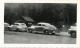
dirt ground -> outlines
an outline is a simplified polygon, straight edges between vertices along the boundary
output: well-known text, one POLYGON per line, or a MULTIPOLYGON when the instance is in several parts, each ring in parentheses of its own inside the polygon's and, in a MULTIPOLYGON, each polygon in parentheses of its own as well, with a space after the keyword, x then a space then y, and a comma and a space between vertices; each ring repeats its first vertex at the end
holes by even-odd
POLYGON ((4 43, 7 44, 75 44, 76 42, 76 38, 71 38, 69 34, 65 32, 62 32, 56 35, 50 35, 38 34, 25 32, 17 32, 9 31, 5 31, 4 36, 4 43))

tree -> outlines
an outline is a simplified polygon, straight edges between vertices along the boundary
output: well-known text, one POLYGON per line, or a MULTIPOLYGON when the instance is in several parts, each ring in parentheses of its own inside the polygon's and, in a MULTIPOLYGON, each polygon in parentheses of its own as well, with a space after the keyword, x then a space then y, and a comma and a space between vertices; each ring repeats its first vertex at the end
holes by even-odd
POLYGON ((77 5, 75 4, 61 4, 47 3, 20 3, 18 6, 18 7, 13 6, 16 8, 12 8, 5 6, 5 21, 12 23, 12 21, 15 22, 17 20, 21 19, 21 16, 26 16, 30 17, 37 22, 47 22, 53 24, 59 28, 64 24, 65 25, 71 25, 75 23, 76 23, 76 9, 77 5))

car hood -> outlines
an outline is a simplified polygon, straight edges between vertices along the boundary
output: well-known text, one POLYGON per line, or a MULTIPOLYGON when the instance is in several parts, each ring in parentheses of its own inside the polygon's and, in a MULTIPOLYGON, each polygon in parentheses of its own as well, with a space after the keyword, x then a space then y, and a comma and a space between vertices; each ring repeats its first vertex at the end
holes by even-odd
POLYGON ((27 27, 30 28, 34 28, 39 26, 30 26, 32 27, 27 27))

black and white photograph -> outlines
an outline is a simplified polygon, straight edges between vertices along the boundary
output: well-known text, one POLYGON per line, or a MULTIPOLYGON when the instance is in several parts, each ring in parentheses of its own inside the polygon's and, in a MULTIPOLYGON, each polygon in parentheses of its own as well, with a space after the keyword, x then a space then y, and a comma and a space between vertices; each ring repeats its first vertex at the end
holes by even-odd
POLYGON ((4 44, 76 44, 77 36, 77 4, 75 3, 4 3, 4 44))

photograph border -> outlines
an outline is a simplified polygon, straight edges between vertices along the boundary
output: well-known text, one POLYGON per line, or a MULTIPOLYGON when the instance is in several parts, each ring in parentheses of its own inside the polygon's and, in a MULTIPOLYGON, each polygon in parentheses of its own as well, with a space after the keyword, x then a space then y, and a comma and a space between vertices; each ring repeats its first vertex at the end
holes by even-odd
POLYGON ((80 38, 79 39, 80 35, 79 36, 80 33, 79 32, 80 28, 79 30, 80 26, 80 24, 79 26, 80 22, 79 24, 80 18, 79 20, 80 16, 80 12, 79 14, 80 10, 80 9, 79 5, 80 7, 79 0, 42 0, 44 1, 40 0, 34 0, 36 1, 30 0, 23 0, 25 1, 21 0, 2 0, 4 1, 0 1, 0 29, 1 27, 0 32, 0 47, 24 47, 31 48, 29 47, 35 48, 39 48, 37 47, 42 48, 54 48, 52 47, 56 48, 60 47, 58 48, 79 48, 80 40, 79 42, 80 38), (77 32, 76 44, 4 44, 4 3, 76 3, 77 5, 77 30, 78 34, 77 32))

